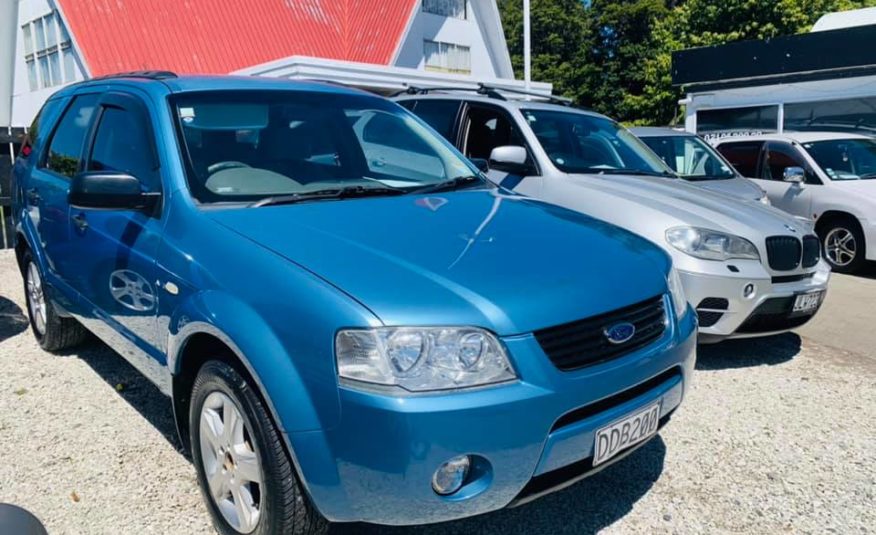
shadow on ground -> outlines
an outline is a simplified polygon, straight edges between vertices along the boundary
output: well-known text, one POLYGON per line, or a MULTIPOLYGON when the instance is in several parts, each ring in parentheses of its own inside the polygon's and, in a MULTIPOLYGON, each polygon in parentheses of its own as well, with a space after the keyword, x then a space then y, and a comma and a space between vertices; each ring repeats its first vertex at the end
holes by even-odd
POLYGON ((0 295, 0 342, 19 334, 28 328, 29 322, 26 316, 18 305, 12 301, 0 295))
POLYGON ((176 431, 171 400, 122 357, 91 335, 86 343, 61 354, 64 356, 77 357, 87 364, 130 405, 155 427, 176 450, 191 460, 188 451, 184 451, 176 431))
POLYGON ((853 276, 869 279, 873 279, 876 280, 876 261, 868 261, 863 267, 860 272, 853 274, 853 276))
POLYGON ((517 508, 502 510, 467 519, 424 526, 401 528, 356 524, 333 526, 330 532, 335 535, 361 534, 366 535, 449 535, 479 533, 512 534, 566 533, 583 534, 595 533, 619 520, 631 511, 635 503, 647 493, 662 473, 666 449, 663 439, 658 436, 622 461, 568 488, 517 508))
MULTIPOLYGON (((612 524, 630 512, 634 504, 647 493, 662 473, 666 449, 663 439, 658 436, 622 461, 569 488, 515 509, 502 510, 473 518, 433 525, 399 528, 358 524, 332 526, 331 533, 338 535, 345 534, 446 535, 476 533, 526 534, 537 533, 568 533, 583 534, 594 533, 612 524)), ((99 341, 93 339, 66 355, 82 359, 108 384, 114 388, 121 383, 119 395, 155 427, 173 447, 191 461, 189 454, 183 451, 176 433, 170 400, 125 360, 99 341)))
POLYGON ((728 340, 717 344, 698 345, 696 370, 716 370, 781 364, 791 360, 801 351, 801 337, 793 332, 779 335, 761 338, 728 340))

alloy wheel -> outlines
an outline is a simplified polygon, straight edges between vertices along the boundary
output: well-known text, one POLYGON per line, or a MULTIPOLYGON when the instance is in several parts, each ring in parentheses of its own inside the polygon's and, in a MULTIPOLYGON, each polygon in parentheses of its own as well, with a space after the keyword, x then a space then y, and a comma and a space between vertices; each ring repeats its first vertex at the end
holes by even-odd
POLYGON ((253 437, 236 402, 222 392, 214 391, 205 399, 200 416, 200 451, 210 495, 225 520, 239 533, 250 533, 258 526, 261 511, 262 469, 253 442, 253 437))
POLYGON ((855 238, 851 231, 842 227, 838 227, 829 231, 825 237, 824 241, 825 253, 831 263, 837 266, 843 267, 847 266, 853 262, 856 256, 857 246, 855 238))
POLYGON ((35 329, 40 335, 44 335, 46 331, 47 317, 47 311, 44 291, 38 269, 34 262, 30 262, 27 268, 26 281, 27 297, 35 329))

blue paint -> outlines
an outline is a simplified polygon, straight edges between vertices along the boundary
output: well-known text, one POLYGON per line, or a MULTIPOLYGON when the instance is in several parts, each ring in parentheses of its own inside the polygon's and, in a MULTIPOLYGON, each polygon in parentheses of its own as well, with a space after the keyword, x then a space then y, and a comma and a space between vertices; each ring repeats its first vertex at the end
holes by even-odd
MULTIPOLYGON (((13 200, 17 238, 32 248, 53 298, 170 395, 172 377, 187 366, 180 353, 188 337, 205 332, 226 342, 251 372, 288 444, 305 486, 319 511, 331 520, 407 524, 441 521, 482 513, 508 505, 534 475, 590 457, 595 430, 659 398, 665 415, 680 403, 695 361, 695 314, 676 317, 667 306, 669 327, 657 343, 607 362, 571 372, 559 371, 542 351, 532 331, 603 314, 667 292, 668 257, 652 244, 624 230, 574 212, 503 192, 485 182, 453 191, 312 202, 252 208, 239 204, 203 206, 190 194, 174 118, 167 100, 196 91, 293 91, 359 99, 398 114, 408 113, 381 99, 334 86, 250 78, 194 77, 163 81, 129 79, 94 81, 65 88, 50 100, 31 157, 15 163, 13 200), (52 128, 75 95, 93 91, 127 93, 140 103, 154 136, 162 202, 156 213, 72 208, 65 202, 70 179, 37 166, 52 128), (519 378, 507 384, 454 392, 408 395, 340 384, 335 366, 334 339, 339 329, 396 326, 472 325, 497 334, 519 378), (683 378, 553 432, 552 426, 562 414, 623 392, 676 366, 683 378), (478 455, 473 480, 454 496, 440 497, 430 489, 431 475, 441 462, 461 453, 478 455), (130 281, 139 306, 117 291, 122 278, 130 281), (44 200, 28 206, 23 192, 39 186, 44 200), (79 214, 89 221, 84 231, 70 223, 79 214)), ((611 339, 628 335, 625 325, 608 326, 611 339)))

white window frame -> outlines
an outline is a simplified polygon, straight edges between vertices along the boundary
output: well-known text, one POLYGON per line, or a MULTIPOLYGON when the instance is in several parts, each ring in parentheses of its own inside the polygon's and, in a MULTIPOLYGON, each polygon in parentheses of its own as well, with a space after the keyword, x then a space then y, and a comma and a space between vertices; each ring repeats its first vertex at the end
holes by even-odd
POLYGON ((70 36, 57 10, 54 10, 21 26, 24 43, 25 61, 28 72, 29 87, 31 91, 57 86, 75 81, 76 77, 75 56, 72 57, 74 63, 71 69, 65 58, 72 53, 72 44, 70 36), (40 34, 42 35, 42 44, 38 43, 40 34))

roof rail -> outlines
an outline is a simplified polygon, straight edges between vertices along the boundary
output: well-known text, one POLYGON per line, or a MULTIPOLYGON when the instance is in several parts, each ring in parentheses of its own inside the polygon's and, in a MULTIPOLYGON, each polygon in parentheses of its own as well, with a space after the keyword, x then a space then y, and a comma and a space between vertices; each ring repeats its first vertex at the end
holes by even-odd
POLYGON ((483 83, 479 83, 477 88, 453 87, 425 87, 409 86, 405 89, 397 92, 392 95, 393 97, 405 94, 414 95, 424 95, 434 91, 455 91, 474 92, 478 94, 499 100, 509 100, 501 92, 522 95, 532 96, 547 100, 549 102, 566 106, 573 106, 573 101, 569 98, 529 91, 488 85, 483 83))
POLYGON ((391 95, 393 97, 405 94, 412 95, 425 95, 434 91, 455 91, 472 92, 500 100, 508 100, 495 89, 481 85, 477 88, 453 87, 427 87, 409 86, 405 89, 397 92, 391 95))
POLYGON ((89 80, 101 80, 121 78, 140 78, 158 80, 162 80, 176 78, 178 77, 176 73, 170 71, 152 70, 145 70, 141 71, 136 71, 116 73, 93 78, 89 80))
POLYGON ((524 90, 507 88, 501 88, 480 83, 479 88, 485 91, 503 91, 507 93, 539 97, 537 98, 545 99, 552 103, 560 104, 566 106, 573 106, 573 100, 565 97, 550 95, 546 95, 542 93, 524 90))

